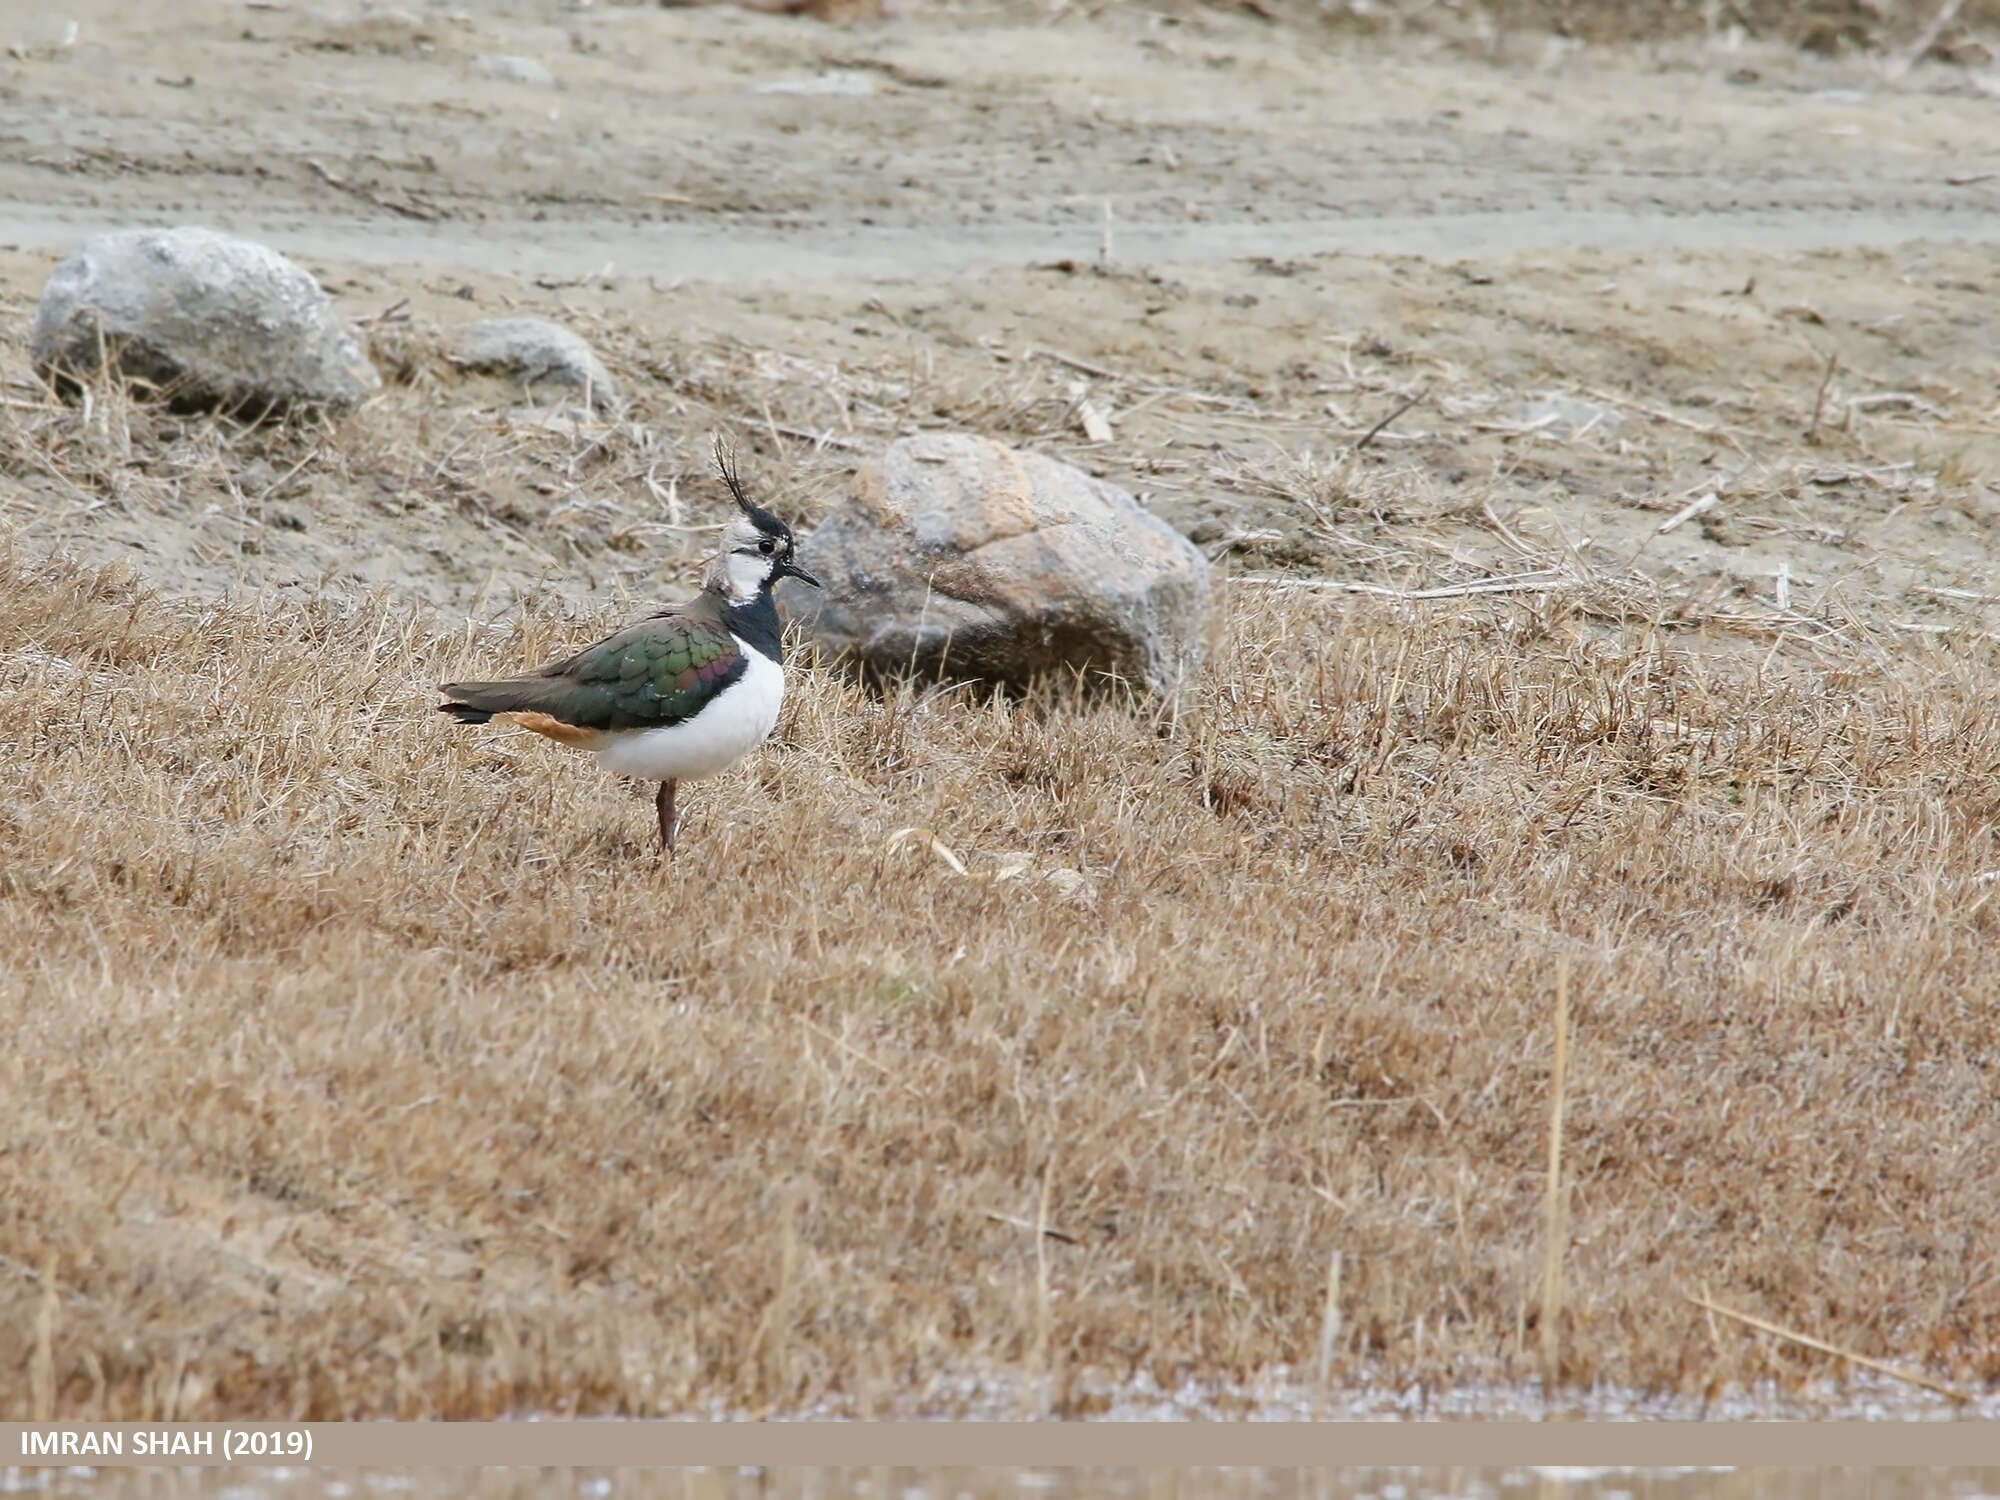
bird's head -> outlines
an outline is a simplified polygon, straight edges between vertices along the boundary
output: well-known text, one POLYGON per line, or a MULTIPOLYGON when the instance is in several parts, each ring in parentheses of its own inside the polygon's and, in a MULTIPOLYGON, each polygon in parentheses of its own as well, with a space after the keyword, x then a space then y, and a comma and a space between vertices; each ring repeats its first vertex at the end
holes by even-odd
POLYGON ((720 552, 710 572, 710 586, 721 586, 733 603, 748 603, 782 577, 794 577, 816 588, 820 582, 794 562, 794 540, 790 527, 779 517, 748 499, 729 453, 718 438, 715 453, 719 472, 742 513, 725 524, 720 552))

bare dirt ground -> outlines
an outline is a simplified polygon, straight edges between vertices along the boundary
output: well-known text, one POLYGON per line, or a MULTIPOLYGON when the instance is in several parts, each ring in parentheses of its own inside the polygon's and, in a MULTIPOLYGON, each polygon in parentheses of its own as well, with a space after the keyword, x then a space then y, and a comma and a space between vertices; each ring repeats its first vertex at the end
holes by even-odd
POLYGON ((0 69, 0 691, 7 737, 0 914, 9 950, 0 1384, 8 1409, 130 1414, 1110 1410, 1142 1390, 1213 1414, 1319 1389, 1518 1392, 1539 1361, 1550 1002, 1561 971, 1578 1010, 1562 1378, 1701 1403, 1761 1380, 1792 1396, 1836 1366, 1691 1307, 1696 1291, 1981 1394, 2000 1374, 2000 1153, 1992 979, 1999 397, 1991 311, 2000 154, 1987 62, 1808 53, 1725 28, 1600 49, 1545 30, 1355 25, 1190 7, 947 8, 844 26, 716 9, 90 4, 20 18, 0 69), (803 671, 771 754, 695 805, 691 854, 661 871, 630 798, 585 766, 431 723, 429 685, 478 663, 535 656, 692 581, 720 498, 702 469, 709 432, 731 430, 778 508, 811 520, 871 446, 922 427, 966 427, 1061 454, 1128 485, 1229 570, 1210 676, 1183 717, 1157 722, 1098 704, 865 696, 828 670, 803 671), (193 220, 258 235, 311 266, 367 334, 389 389, 340 421, 268 430, 46 395, 25 356, 42 278, 90 228, 193 220), (548 418, 440 356, 455 325, 514 308, 559 316, 593 338, 634 399, 616 424, 548 418), (1116 435, 1085 441, 1086 398, 1116 435))
MULTIPOLYGON (((526 444, 512 469, 453 467, 504 414, 431 381, 359 419, 342 442, 264 459, 221 498, 186 495, 170 528, 141 500, 106 507, 31 472, 6 501, 26 539, 110 557, 151 546, 153 576, 186 584, 381 584, 462 608, 499 564, 502 602, 525 577, 576 579, 576 551, 606 541, 604 514, 577 525, 577 502, 659 520, 653 489, 693 470, 683 438, 716 412, 823 437, 798 484, 810 515, 860 445, 915 424, 973 423, 1077 453, 1209 543, 1261 561, 1394 585, 1453 582, 1459 556, 1491 564, 1511 547, 1485 522, 1446 528, 1451 551, 1409 557, 1394 517, 1370 500, 1337 525, 1241 471, 1283 455, 1304 476, 1413 393, 1429 399, 1372 445, 1361 484, 1395 490, 1397 513, 1476 517, 1466 487, 1552 545, 1629 558, 1684 589, 1745 593, 1788 561, 1794 600, 1855 596, 1920 625, 1983 616, 1984 588, 1994 390, 1986 301, 2000 164, 1981 72, 1924 62, 1890 85, 1878 57, 1821 60, 1731 36, 1608 53, 1542 35, 1375 37, 1206 10, 1177 15, 1115 7, 1043 21, 969 9, 839 28, 735 11, 259 8, 220 4, 70 7, 78 38, 44 17, 3 73, 0 161, 0 356, 17 382, 34 299, 51 261, 91 226, 198 219, 266 237, 316 268, 357 319, 411 318, 390 363, 424 353, 425 335, 506 307, 554 313, 591 331, 638 393, 639 435, 620 434, 586 477, 526 444), (1079 378, 1111 409, 1121 440, 1090 452, 1064 415, 1079 378), (1723 514, 1647 543, 1664 512, 1712 487, 1732 501, 1723 514), (489 78, 478 58, 543 60, 554 87, 489 78), (399 443, 422 418, 422 451, 372 466, 352 450, 399 443), (496 533, 467 492, 521 521, 496 533)), ((585 573, 644 590, 667 538, 624 529, 618 562, 585 573)))

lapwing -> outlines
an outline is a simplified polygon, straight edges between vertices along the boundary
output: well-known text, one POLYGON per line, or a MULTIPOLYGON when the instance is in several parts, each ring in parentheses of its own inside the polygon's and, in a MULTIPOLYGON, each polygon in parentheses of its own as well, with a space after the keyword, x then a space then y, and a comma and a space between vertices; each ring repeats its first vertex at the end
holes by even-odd
POLYGON ((772 591, 787 576, 819 588, 819 581, 794 562, 794 538, 786 522, 748 499, 734 466, 718 440, 715 461, 741 513, 726 524, 720 548, 695 599, 660 611, 589 647, 521 678, 444 684, 442 710, 466 725, 508 720, 569 746, 594 751, 600 765, 616 774, 659 781, 656 803, 662 846, 670 855, 678 842, 677 783, 713 776, 740 760, 766 738, 777 721, 784 689, 781 629, 772 591))

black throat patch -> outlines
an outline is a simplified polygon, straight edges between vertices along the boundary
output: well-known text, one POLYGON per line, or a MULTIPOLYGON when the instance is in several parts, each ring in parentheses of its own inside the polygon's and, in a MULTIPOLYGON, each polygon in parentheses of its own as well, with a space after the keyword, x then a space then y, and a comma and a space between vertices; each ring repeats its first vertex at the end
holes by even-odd
POLYGON ((773 579, 767 578, 753 599, 743 604, 729 604, 726 609, 726 622, 729 629, 747 645, 762 655, 782 665, 783 657, 782 629, 775 604, 773 579))

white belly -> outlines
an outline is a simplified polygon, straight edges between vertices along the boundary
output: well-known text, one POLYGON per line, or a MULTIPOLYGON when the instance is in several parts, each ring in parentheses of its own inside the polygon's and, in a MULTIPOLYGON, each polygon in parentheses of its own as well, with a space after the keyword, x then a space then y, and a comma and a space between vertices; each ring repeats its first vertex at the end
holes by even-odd
POLYGON ((742 676, 696 716, 676 725, 616 733, 595 751, 599 763, 612 773, 657 781, 701 779, 718 773, 737 761, 767 737, 777 720, 783 696, 783 674, 780 665, 744 646, 746 668, 742 676))

